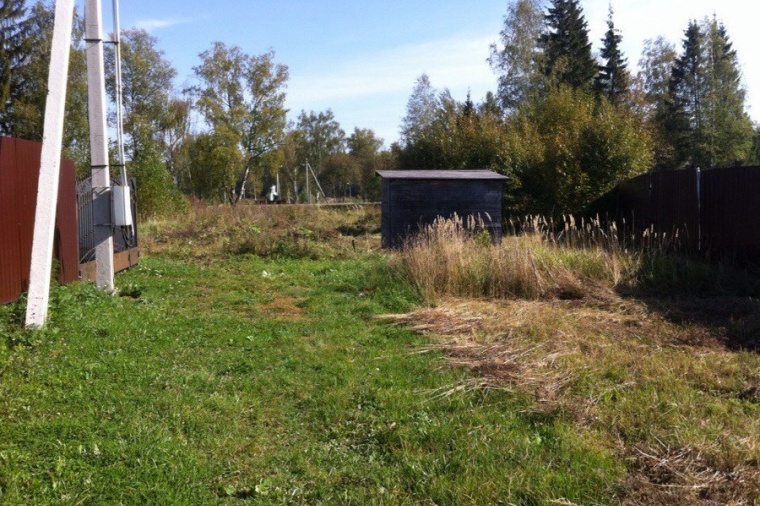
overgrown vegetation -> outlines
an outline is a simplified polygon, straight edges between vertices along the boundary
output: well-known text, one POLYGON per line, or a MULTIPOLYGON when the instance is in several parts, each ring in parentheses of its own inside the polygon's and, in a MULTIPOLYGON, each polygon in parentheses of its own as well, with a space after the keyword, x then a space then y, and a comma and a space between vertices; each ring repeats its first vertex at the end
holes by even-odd
POLYGON ((452 390, 503 389, 533 398, 530 409, 574 422, 581 434, 599 441, 628 465, 627 476, 620 485, 621 499, 626 504, 752 504, 760 499, 760 427, 758 406, 760 306, 755 298, 760 291, 760 278, 736 268, 710 265, 668 253, 669 239, 639 240, 636 249, 626 251, 615 227, 602 227, 596 222, 577 224, 568 219, 560 230, 543 220, 534 219, 520 225, 525 234, 506 238, 494 247, 460 221, 440 221, 407 246, 402 256, 407 274, 431 307, 388 317, 434 336, 433 349, 446 351, 452 364, 467 369, 474 375, 452 390))

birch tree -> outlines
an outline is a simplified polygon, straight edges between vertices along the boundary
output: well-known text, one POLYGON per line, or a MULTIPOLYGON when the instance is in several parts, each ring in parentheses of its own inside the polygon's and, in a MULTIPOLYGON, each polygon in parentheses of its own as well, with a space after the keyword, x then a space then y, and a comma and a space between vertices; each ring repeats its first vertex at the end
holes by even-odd
POLYGON ((210 49, 200 54, 201 64, 193 69, 200 83, 189 90, 196 97, 196 106, 212 130, 218 135, 235 138, 242 157, 243 163, 235 184, 228 195, 229 201, 233 205, 244 197, 249 174, 259 165, 264 155, 278 148, 284 140, 286 123, 285 94, 283 90, 288 78, 288 68, 284 65, 275 63, 273 51, 258 55, 247 55, 239 46, 228 46, 222 42, 215 42, 210 49))

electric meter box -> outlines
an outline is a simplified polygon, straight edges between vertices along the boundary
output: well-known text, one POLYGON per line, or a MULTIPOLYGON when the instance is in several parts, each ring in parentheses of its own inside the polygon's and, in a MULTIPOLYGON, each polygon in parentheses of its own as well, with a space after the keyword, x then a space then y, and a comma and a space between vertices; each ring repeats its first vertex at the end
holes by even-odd
POLYGON ((133 219, 131 209, 131 189, 129 186, 113 185, 113 218, 115 226, 133 226, 133 219))

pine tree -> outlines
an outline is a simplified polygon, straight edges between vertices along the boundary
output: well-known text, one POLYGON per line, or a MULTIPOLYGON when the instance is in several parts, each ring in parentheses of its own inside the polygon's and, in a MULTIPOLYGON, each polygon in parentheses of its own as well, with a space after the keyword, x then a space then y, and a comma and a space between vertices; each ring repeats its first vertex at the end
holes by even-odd
POLYGON ((14 99, 19 93, 19 82, 18 69, 23 64, 25 46, 24 42, 26 8, 23 0, 0 0, 0 134, 6 134, 10 133, 8 114, 14 99))
POLYGON ((598 71, 598 67, 592 56, 587 25, 580 6, 577 0, 552 0, 552 4, 545 17, 546 31, 539 37, 539 46, 543 51, 543 73, 558 84, 565 84, 576 89, 591 87, 598 71))
POLYGON ((596 83, 597 91, 602 95, 607 97, 613 105, 619 104, 621 99, 627 93, 630 81, 630 76, 627 67, 627 59, 623 56, 620 46, 622 39, 619 30, 615 29, 613 21, 613 11, 610 5, 607 23, 608 29, 604 38, 601 54, 604 64, 600 66, 600 72, 596 79, 596 83))

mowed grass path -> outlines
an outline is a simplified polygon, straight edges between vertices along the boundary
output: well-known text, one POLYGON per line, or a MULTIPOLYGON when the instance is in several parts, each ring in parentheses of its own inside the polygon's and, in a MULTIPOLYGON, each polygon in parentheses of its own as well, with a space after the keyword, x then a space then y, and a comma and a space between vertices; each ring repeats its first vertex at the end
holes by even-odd
POLYGON ((234 256, 205 261, 172 259, 160 255, 144 258, 140 266, 116 277, 126 296, 109 297, 84 284, 54 288, 51 321, 43 332, 20 331, 21 304, 0 308, 0 449, 0 504, 545 504, 550 503, 613 504, 625 467, 585 431, 585 438, 564 420, 530 410, 533 400, 504 392, 476 390, 444 395, 468 373, 450 369, 438 353, 423 353, 425 338, 375 317, 410 310, 417 297, 395 281, 383 255, 364 254, 345 260, 265 260, 252 256, 234 256))

